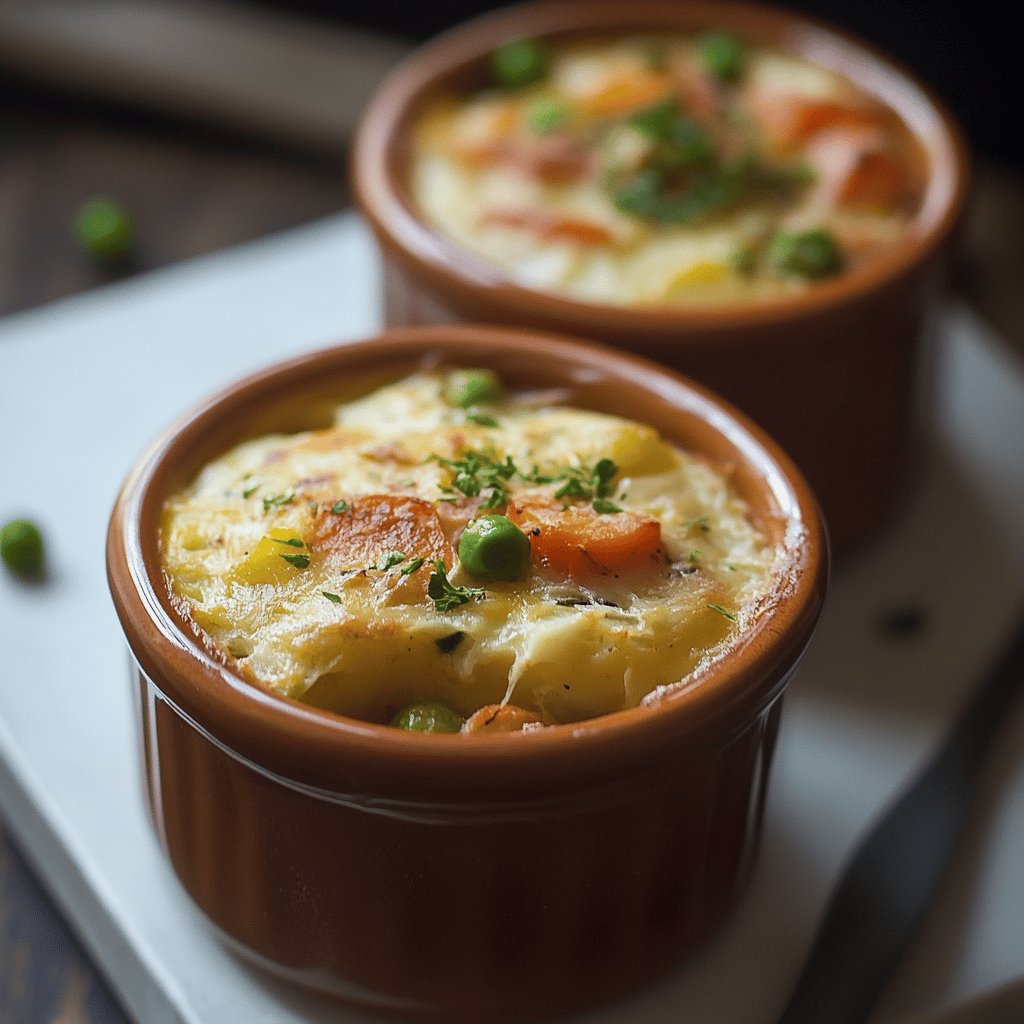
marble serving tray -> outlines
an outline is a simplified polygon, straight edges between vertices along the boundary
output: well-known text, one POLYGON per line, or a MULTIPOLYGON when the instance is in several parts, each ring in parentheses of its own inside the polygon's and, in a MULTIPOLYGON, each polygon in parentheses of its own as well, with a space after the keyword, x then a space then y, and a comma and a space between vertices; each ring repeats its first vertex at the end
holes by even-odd
MULTIPOLYGON (((51 573, 44 585, 25 585, 0 573, 0 809, 130 1012, 144 1024, 351 1024, 372 1019, 297 992, 244 965, 217 942, 165 863, 144 817, 125 651, 105 586, 103 554, 106 520, 122 477, 150 438, 189 404, 258 365, 326 343, 366 335, 377 327, 378 267, 367 233, 352 215, 344 215, 277 237, 125 282, 0 322, 0 520, 24 513, 41 520, 47 534, 51 573)), ((947 307, 935 325, 937 397, 922 426, 921 460, 910 501, 884 537, 838 570, 817 639, 789 693, 774 770, 762 854, 751 890, 727 928, 697 960, 631 1001, 580 1018, 579 1024, 770 1024, 798 971, 830 887, 857 838, 939 741, 949 721, 1024 607, 1024 372, 994 336, 962 307, 947 307)), ((960 856, 906 962, 876 1016, 877 1024, 921 1024, 985 1019, 985 1005, 1016 1008, 993 1020, 1024 1019, 1024 922, 1020 900, 1024 847, 1024 712, 1006 723, 960 856)))

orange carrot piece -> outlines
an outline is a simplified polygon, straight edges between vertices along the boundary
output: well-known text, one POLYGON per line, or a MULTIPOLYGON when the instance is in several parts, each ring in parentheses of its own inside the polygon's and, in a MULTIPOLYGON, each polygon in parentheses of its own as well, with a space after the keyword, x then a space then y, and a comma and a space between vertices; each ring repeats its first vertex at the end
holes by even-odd
POLYGON ((505 166, 514 167, 533 177, 549 183, 566 183, 580 179, 590 170, 593 156, 581 143, 566 135, 552 135, 538 139, 509 137, 497 139, 457 150, 457 155, 466 163, 476 166, 505 166))
POLYGON ((341 569, 367 568, 374 565, 384 552, 400 551, 408 558, 442 559, 450 566, 453 555, 434 505, 428 501, 403 495, 382 494, 349 498, 346 511, 334 513, 330 502, 321 502, 315 516, 310 547, 341 569))
POLYGON ((595 116, 619 116, 641 109, 667 97, 674 90, 670 76, 663 72, 649 71, 638 74, 616 76, 594 92, 581 98, 581 105, 586 112, 595 116))
POLYGON ((886 209, 898 206, 906 199, 909 191, 909 174, 905 163, 886 153, 877 151, 862 153, 843 184, 838 196, 839 202, 844 204, 886 209))
POLYGON ((493 704, 480 708, 468 718, 462 728, 463 733, 482 732, 488 733, 521 731, 526 725, 542 724, 541 718, 535 714, 515 705, 507 705, 493 704))
POLYGON ((560 504, 542 499, 523 499, 512 502, 507 514, 529 537, 534 557, 542 563, 577 578, 608 574, 630 568, 639 568, 657 558, 661 543, 660 523, 652 517, 626 511, 610 514, 599 514, 588 506, 570 506, 563 509, 560 504))
POLYGON ((878 127, 880 123, 879 111, 871 107, 850 105, 831 100, 808 100, 804 98, 769 96, 756 103, 766 130, 778 143, 788 147, 798 147, 820 132, 840 128, 848 129, 853 128, 878 127))
POLYGON ((539 210, 493 210, 485 213, 481 219, 481 224, 526 229, 544 241, 565 241, 584 246, 597 246, 609 244, 613 239, 612 232, 603 225, 578 218, 555 214, 539 210))

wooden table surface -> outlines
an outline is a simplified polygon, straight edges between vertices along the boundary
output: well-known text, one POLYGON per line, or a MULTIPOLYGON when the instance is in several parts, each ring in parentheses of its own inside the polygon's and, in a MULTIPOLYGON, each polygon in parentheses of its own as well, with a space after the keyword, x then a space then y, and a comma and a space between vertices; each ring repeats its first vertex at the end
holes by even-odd
MULTIPOLYGON (((230 246, 340 210, 348 201, 342 161, 221 138, 164 122, 27 92, 0 78, 0 314, 11 313, 106 283, 112 278, 77 249, 70 227, 80 203, 96 194, 114 195, 134 213, 140 240, 136 273, 230 246)), ((126 1019, 20 856, 0 833, 0 1024, 114 1024, 126 1019)), ((1024 258, 1024 178, 1010 170, 982 162, 979 169, 975 196, 954 270, 954 286, 1024 355, 1024 291, 1019 284, 1024 258)))

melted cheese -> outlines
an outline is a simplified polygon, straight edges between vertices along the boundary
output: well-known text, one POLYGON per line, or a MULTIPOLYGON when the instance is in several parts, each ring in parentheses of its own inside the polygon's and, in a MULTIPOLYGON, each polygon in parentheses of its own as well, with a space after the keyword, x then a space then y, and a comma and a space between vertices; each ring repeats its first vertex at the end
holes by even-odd
MULTIPOLYGON (((444 401, 442 376, 422 373, 339 407, 331 429, 251 439, 207 465, 190 486, 167 501, 162 524, 163 561, 177 603, 241 674, 293 697, 363 719, 386 722, 398 707, 416 700, 437 699, 465 714, 503 699, 538 712, 547 723, 574 721, 636 704, 656 688, 685 678, 742 630, 767 588, 775 553, 751 525, 745 507, 718 468, 669 444, 647 425, 521 395, 485 409, 497 426, 481 425, 444 401), (451 543, 480 503, 453 488, 453 470, 441 460, 458 460, 469 450, 512 461, 520 472, 506 480, 509 501, 551 500, 559 482, 537 482, 562 470, 611 458, 618 467, 612 497, 625 515, 655 518, 660 525, 662 550, 630 567, 572 577, 535 558, 527 578, 517 582, 481 582, 465 572, 451 543), (485 596, 443 612, 425 592, 434 557, 443 556, 453 585, 483 588, 485 596), (404 538, 403 560, 385 569, 381 556, 396 548, 395 537, 404 538), (427 559, 419 569, 403 574, 417 556, 427 559), (338 548, 334 527, 346 538, 338 548)), ((561 499, 589 515, 588 501, 561 499)))
POLYGON ((837 74, 796 57, 748 47, 741 81, 723 87, 702 67, 693 38, 669 35, 659 39, 660 63, 652 70, 650 37, 564 44, 552 48, 550 73, 543 81, 515 91, 486 90, 467 97, 443 96, 427 108, 414 130, 411 186, 417 206, 428 224, 489 262, 518 284, 591 302, 627 305, 717 305, 774 299, 800 293, 815 282, 772 264, 769 241, 776 231, 797 232, 825 228, 836 238, 846 272, 897 246, 909 230, 916 198, 914 143, 896 116, 837 74), (657 222, 624 212, 614 203, 611 181, 646 164, 653 144, 629 117, 665 97, 677 97, 681 112, 704 127, 727 158, 755 152, 781 173, 807 173, 806 183, 776 194, 770 190, 687 224, 657 222), (530 125, 538 103, 564 110, 564 123, 545 133, 530 125), (557 161, 571 157, 582 164, 578 173, 557 161))

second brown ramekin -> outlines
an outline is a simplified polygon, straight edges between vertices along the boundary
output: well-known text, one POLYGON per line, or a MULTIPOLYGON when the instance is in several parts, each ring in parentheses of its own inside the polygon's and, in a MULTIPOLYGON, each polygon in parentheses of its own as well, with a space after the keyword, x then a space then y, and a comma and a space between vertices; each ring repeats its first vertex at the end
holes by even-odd
POLYGON ((534 333, 464 327, 410 329, 300 357, 247 378, 189 412, 154 444, 131 474, 114 510, 107 542, 111 593, 132 654, 147 798, 156 832, 183 886, 236 950, 293 981, 378 1010, 442 1021, 521 1020, 573 1010, 618 996, 670 967, 707 940, 739 896, 755 854, 782 693, 810 638, 824 595, 828 554, 814 499, 791 463, 759 429, 701 388, 647 361, 601 347, 534 333), (309 428, 334 401, 426 365, 476 365, 494 368, 512 388, 567 387, 574 404, 644 420, 673 441, 727 466, 755 521, 780 550, 766 601, 736 644, 694 677, 645 705, 587 721, 518 735, 424 735, 357 721, 298 703, 245 681, 205 648, 170 599, 161 566, 159 526, 163 503, 208 461, 249 436, 309 428))
POLYGON ((731 400, 773 434, 807 475, 825 511, 834 550, 843 553, 877 530, 898 506, 908 466, 915 394, 926 314, 940 282, 942 259, 962 213, 968 176, 967 156, 958 130, 942 106, 913 77, 866 44, 806 16, 758 5, 694 0, 557 0, 508 8, 470 22, 416 51, 387 79, 367 109, 353 147, 354 193, 381 246, 384 264, 384 318, 387 326, 475 321, 554 330, 595 338, 651 357, 688 374, 731 400), (428 227, 417 214, 407 182, 410 127, 431 96, 482 81, 485 56, 506 39, 637 30, 691 31, 717 26, 834 69, 898 112, 920 144, 928 171, 924 195, 907 242, 862 270, 812 287, 804 294, 728 308, 625 307, 583 302, 514 285, 497 270, 428 227))

